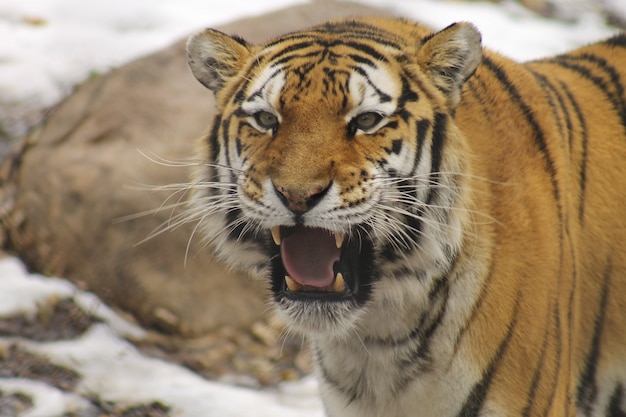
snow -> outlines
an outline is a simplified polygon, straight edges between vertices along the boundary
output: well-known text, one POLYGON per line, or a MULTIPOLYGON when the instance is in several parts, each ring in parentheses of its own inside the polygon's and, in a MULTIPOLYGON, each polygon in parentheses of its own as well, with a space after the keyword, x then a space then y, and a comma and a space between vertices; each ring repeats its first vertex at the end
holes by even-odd
MULTIPOLYGON (((129 342, 121 340, 105 323, 92 326, 82 337, 76 340, 42 343, 23 343, 30 351, 47 355, 54 363, 72 368, 83 375, 77 391, 83 394, 98 393, 108 400, 123 404, 149 403, 158 400, 172 407, 176 416, 185 417, 207 416, 223 417, 249 416, 270 417, 292 414, 298 410, 300 417, 319 416, 319 404, 284 404, 283 389, 263 392, 220 384, 204 379, 186 368, 142 355, 129 342)), ((314 386, 306 381, 292 384, 291 388, 298 397, 312 397, 316 399, 314 386)))
POLYGON ((172 414, 179 417, 240 417, 253 415, 260 417, 279 417, 283 416, 322 417, 316 382, 311 378, 284 384, 275 389, 260 391, 209 381, 181 366, 144 355, 126 340, 125 336, 142 337, 143 330, 128 322, 104 305, 92 294, 80 290, 65 280, 28 273, 17 258, 7 258, 0 261, 0 318, 22 313, 35 313, 37 306, 51 296, 70 297, 102 322, 93 325, 81 336, 75 339, 50 342, 40 342, 0 336, 0 351, 17 342, 28 351, 48 357, 53 363, 72 369, 82 376, 75 393, 66 393, 41 382, 14 378, 0 379, 0 391, 8 394, 18 392, 27 393, 35 399, 35 405, 23 417, 55 417, 72 410, 85 410, 90 404, 80 396, 97 395, 103 400, 127 406, 158 401, 173 408, 172 414))
MULTIPOLYGON (((33 122, 33 111, 47 108, 60 100, 73 86, 95 72, 102 72, 165 46, 200 28, 302 2, 291 0, 257 0, 221 2, 220 7, 207 0, 112 0, 105 2, 88 2, 81 0, 3 0, 0 5, 0 128, 20 134, 33 122)), ((28 273, 18 259, 8 258, 0 261, 0 318, 19 313, 35 314, 38 306, 51 296, 73 297, 78 304, 103 320, 76 340, 53 342, 36 342, 11 338, 0 338, 0 347, 17 342, 33 351, 46 354, 55 362, 73 368, 83 375, 78 390, 79 395, 95 394, 105 400, 134 404, 144 401, 158 400, 173 407, 175 416, 234 416, 310 417, 323 415, 315 381, 311 379, 281 385, 276 389, 257 391, 209 381, 180 366, 145 356, 125 340, 125 336, 142 337, 146 332, 116 314, 93 295, 80 290, 65 280, 28 273)), ((439 29, 457 20, 471 21, 480 28, 486 46, 520 60, 530 59, 561 52, 610 35, 617 31, 604 25, 593 0, 576 2, 580 7, 569 10, 569 21, 556 21, 538 17, 509 1, 502 4, 475 2, 464 3, 429 0, 362 0, 365 4, 389 6, 402 15, 416 19, 439 29)), ((6 378, 0 380, 0 391, 30 393, 35 399, 35 406, 21 417, 50 417, 86 407, 86 401, 78 395, 65 393, 41 382, 6 378)), ((623 0, 608 1, 611 10, 626 14, 623 0)))
POLYGON ((0 391, 8 395, 27 392, 33 397, 34 401, 33 406, 19 417, 43 417, 60 416, 69 411, 78 411, 86 409, 89 405, 88 400, 76 394, 68 393, 39 381, 16 378, 10 379, 0 379, 0 391))
POLYGON ((61 296, 69 296, 72 292, 72 285, 65 281, 37 276, 29 276, 27 280, 23 278, 27 275, 23 265, 16 259, 8 259, 0 263, 0 317, 12 314, 25 313, 34 311, 38 305, 54 294, 61 296))

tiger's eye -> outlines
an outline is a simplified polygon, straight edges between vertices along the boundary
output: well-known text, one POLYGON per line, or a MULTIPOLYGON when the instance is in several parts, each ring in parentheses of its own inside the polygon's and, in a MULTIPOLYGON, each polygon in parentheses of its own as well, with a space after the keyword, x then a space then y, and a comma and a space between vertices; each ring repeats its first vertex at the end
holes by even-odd
POLYGON ((256 122, 261 128, 266 129, 271 129, 275 128, 278 123, 278 119, 276 115, 266 111, 258 111, 253 116, 256 122))
POLYGON ((380 114, 373 112, 365 112, 365 113, 358 114, 354 120, 355 126, 359 129, 366 131, 373 128, 381 121, 382 117, 380 114))

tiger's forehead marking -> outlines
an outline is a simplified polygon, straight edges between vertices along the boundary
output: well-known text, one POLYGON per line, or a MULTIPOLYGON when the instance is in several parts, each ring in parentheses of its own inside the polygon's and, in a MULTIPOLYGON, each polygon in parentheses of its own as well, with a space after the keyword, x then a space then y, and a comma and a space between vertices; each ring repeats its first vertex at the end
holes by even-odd
POLYGON ((286 82, 286 77, 281 67, 266 67, 257 75, 255 80, 250 84, 249 89, 250 93, 242 104, 242 109, 250 115, 258 111, 266 111, 274 113, 280 118, 280 114, 275 111, 275 100, 282 90, 286 82))
MULTIPOLYGON (((331 89, 342 91, 341 97, 348 96, 352 105, 345 113, 346 122, 361 112, 374 111, 388 116, 396 109, 396 98, 400 95, 401 89, 400 81, 392 75, 388 62, 375 59, 379 52, 371 50, 360 44, 355 48, 354 43, 335 42, 331 44, 321 43, 301 42, 288 53, 275 54, 269 59, 257 58, 257 62, 262 62, 261 67, 246 88, 246 98, 241 107, 248 113, 260 110, 272 111, 278 115, 279 99, 284 87, 290 83, 297 85, 292 93, 314 94, 323 93, 326 97, 331 89), (314 86, 305 92, 305 80, 309 82, 315 80, 314 86), (376 56, 366 55, 364 51, 371 54, 376 53, 376 56)), ((262 56, 271 55, 272 47, 267 51, 262 51, 262 56)))
POLYGON ((401 87, 398 81, 385 68, 377 67, 372 67, 363 64, 350 76, 349 89, 352 100, 355 105, 345 116, 345 120, 348 121, 357 115, 361 113, 372 111, 382 113, 387 116, 391 115, 395 111, 396 105, 396 99, 400 94, 401 87))

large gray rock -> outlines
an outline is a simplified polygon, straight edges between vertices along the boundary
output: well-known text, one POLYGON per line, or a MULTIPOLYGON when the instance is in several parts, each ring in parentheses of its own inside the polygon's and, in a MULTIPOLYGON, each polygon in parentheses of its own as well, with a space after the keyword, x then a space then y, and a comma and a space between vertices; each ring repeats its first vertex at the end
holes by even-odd
MULTIPOLYGON (((214 112, 212 95, 195 80, 187 66, 183 40, 173 46, 86 82, 52 112, 45 122, 24 140, 22 146, 2 167, 4 180, 0 206, 7 244, 33 269, 51 275, 66 277, 97 294, 107 302, 132 314, 144 325, 184 336, 195 336, 221 325, 247 326, 267 312, 263 282, 229 271, 213 258, 193 234, 193 223, 141 241, 168 221, 173 212, 167 210, 125 221, 117 220, 157 208, 162 204, 176 202, 185 193, 172 195, 172 191, 141 190, 142 186, 187 183, 188 166, 168 166, 154 162, 143 154, 170 161, 192 161, 194 142, 204 131, 214 112)), ((304 5, 222 26, 221 31, 238 34, 251 41, 259 42, 280 33, 308 26, 333 17, 381 12, 360 5, 322 1, 304 5)))

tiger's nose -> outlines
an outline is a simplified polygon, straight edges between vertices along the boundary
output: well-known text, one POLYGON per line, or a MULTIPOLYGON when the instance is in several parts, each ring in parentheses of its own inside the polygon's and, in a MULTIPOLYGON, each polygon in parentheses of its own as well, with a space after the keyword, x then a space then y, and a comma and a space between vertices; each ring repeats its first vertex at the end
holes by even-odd
POLYGON ((295 214, 302 214, 310 210, 322 200, 330 188, 330 184, 324 187, 320 186, 304 187, 293 188, 276 184, 274 183, 273 185, 276 192, 282 203, 291 211, 295 214))

